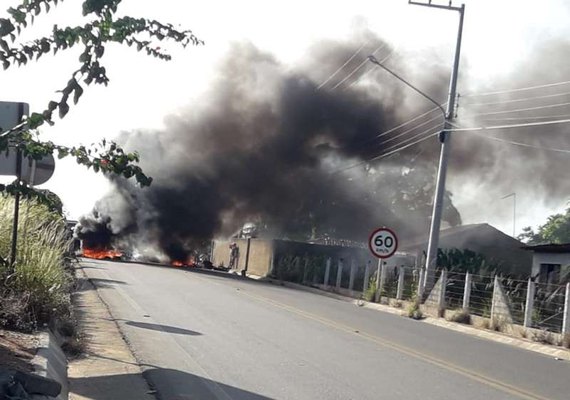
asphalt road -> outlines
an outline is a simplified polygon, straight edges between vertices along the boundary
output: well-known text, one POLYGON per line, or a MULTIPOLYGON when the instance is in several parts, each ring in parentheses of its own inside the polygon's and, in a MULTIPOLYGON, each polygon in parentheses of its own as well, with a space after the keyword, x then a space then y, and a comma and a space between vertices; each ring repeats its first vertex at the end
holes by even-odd
POLYGON ((126 263, 86 261, 82 265, 99 290, 139 361, 144 365, 146 378, 154 385, 161 399, 253 399, 333 400, 338 399, 455 399, 476 400, 487 399, 570 399, 570 363, 511 346, 489 341, 395 315, 358 307, 352 304, 299 290, 263 283, 233 278, 223 274, 213 275, 172 268, 126 263))

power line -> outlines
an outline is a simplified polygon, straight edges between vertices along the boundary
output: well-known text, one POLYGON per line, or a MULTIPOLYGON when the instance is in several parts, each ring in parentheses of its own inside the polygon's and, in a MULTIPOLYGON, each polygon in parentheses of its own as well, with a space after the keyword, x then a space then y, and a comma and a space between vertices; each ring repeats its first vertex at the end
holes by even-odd
POLYGON ((535 107, 516 109, 491 112, 481 113, 475 113, 469 115, 475 116, 496 115, 517 112, 534 111, 544 109, 556 108, 568 106, 570 105, 570 102, 565 102, 567 103, 562 103, 535 107))
POLYGON ((560 120, 546 121, 525 123, 517 124, 503 125, 487 126, 479 127, 463 128, 459 128, 443 129, 443 131, 448 132, 471 131, 479 131, 497 129, 517 128, 524 127, 540 126, 558 124, 566 123, 570 123, 570 119, 563 119, 565 120, 560 120))
MULTIPOLYGON (((345 88, 344 90, 346 90, 355 85, 360 81, 360 79, 370 72, 373 69, 368 69, 367 71, 363 73, 358 77, 350 84, 346 87, 345 88)), ((380 63, 383 63, 389 59, 393 55, 395 51, 393 51, 390 53, 381 60, 380 63)))
POLYGON ((535 120, 546 119, 546 120, 558 118, 570 118, 570 114, 561 114, 559 115, 537 116, 515 117, 493 118, 484 118, 481 120, 488 121, 512 121, 531 120, 535 120))
POLYGON ((559 149, 534 145, 526 143, 518 142, 499 138, 492 136, 485 135, 478 133, 474 133, 475 135, 500 142, 523 147, 538 149, 548 151, 558 152, 561 153, 570 154, 570 149, 566 150, 567 149, 559 149))
POLYGON ((504 94, 518 92, 538 89, 543 88, 560 86, 570 84, 570 81, 561 81, 563 82, 558 82, 540 85, 534 86, 524 87, 507 90, 494 91, 490 92, 478 93, 474 93, 465 95, 461 95, 461 97, 479 97, 500 94, 504 94))
MULTIPOLYGON (((351 77, 367 63, 368 59, 367 57, 365 60, 360 63, 357 67, 342 80, 334 86, 332 88, 333 90, 337 88, 341 85, 347 80, 351 77)), ((386 44, 382 44, 376 48, 372 54, 375 54, 386 46, 386 44)))
POLYGON ((439 132, 434 132, 429 135, 422 138, 418 140, 396 149, 379 155, 369 159, 353 164, 349 166, 332 172, 331 174, 334 174, 346 171, 365 164, 372 161, 376 161, 383 158, 388 157, 398 152, 418 144, 439 134, 439 132))
POLYGON ((511 103, 528 101, 535 100, 550 98, 563 96, 570 95, 570 92, 565 92, 561 93, 540 96, 536 96, 518 99, 506 100, 497 102, 475 103, 468 103, 463 106, 469 107, 472 106, 480 106, 499 105, 511 103))
POLYGON ((387 139, 379 143, 383 145, 400 137, 419 128, 428 124, 433 121, 442 117, 441 115, 437 115, 416 126, 412 128, 408 129, 401 133, 395 136, 387 138, 387 139))
POLYGON ((419 115, 412 119, 399 125, 381 133, 369 140, 373 140, 382 137, 386 135, 415 121, 439 109, 435 107, 428 111, 420 115, 419 115))
POLYGON ((367 41, 357 49, 351 57, 347 59, 345 63, 341 66, 323 82, 318 86, 316 90, 319 90, 325 85, 335 76, 347 65, 352 61, 369 42, 370 41, 367 41))

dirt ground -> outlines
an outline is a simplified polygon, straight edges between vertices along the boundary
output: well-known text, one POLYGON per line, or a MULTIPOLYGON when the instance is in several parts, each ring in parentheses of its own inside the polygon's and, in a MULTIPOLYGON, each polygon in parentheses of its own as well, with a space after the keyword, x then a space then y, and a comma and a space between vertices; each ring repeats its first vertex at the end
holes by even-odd
POLYGON ((37 335, 8 331, 0 329, 0 367, 8 369, 13 369, 27 372, 32 371, 31 360, 35 355, 38 342, 37 335))

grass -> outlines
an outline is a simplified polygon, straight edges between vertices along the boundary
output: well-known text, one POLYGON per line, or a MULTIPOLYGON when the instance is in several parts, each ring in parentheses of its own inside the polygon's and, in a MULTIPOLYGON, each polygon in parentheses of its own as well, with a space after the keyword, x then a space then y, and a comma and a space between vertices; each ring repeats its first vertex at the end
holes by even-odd
POLYGON ((0 265, 0 325, 22 329, 46 323, 55 316, 69 314, 70 304, 69 296, 71 280, 69 273, 65 271, 66 256, 70 244, 64 220, 59 214, 52 212, 46 207, 31 200, 22 200, 20 208, 20 218, 18 230, 18 241, 16 262, 12 270, 5 261, 9 258, 11 245, 13 212, 14 203, 12 198, 0 195, 0 256, 3 261, 0 265))
POLYGON ((449 318, 449 321, 464 324, 468 324, 470 325, 472 323, 471 318, 469 311, 465 310, 461 310, 456 312, 449 318))
POLYGON ((419 302, 418 300, 414 300, 408 307, 407 311, 407 315, 408 317, 416 320, 420 320, 424 318, 423 312, 421 311, 419 302))

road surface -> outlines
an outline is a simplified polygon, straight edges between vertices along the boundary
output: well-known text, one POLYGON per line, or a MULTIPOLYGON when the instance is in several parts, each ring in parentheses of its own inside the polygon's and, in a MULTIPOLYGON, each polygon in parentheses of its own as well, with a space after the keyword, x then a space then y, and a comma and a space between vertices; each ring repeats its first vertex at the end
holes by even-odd
POLYGON ((146 377, 156 389, 161 399, 253 399, 337 400, 398 399, 478 400, 487 399, 570 400, 570 362, 471 336, 391 314, 358 307, 349 303, 295 289, 230 277, 224 274, 208 274, 167 267, 90 260, 82 262, 84 270, 97 287, 137 358, 143 365, 146 377))

